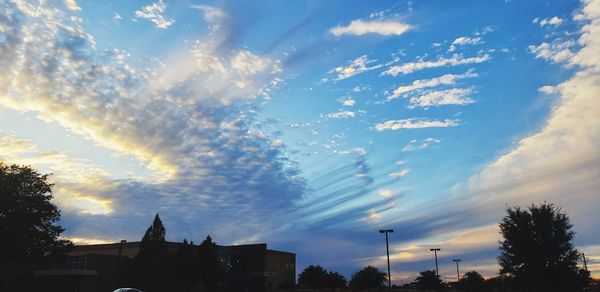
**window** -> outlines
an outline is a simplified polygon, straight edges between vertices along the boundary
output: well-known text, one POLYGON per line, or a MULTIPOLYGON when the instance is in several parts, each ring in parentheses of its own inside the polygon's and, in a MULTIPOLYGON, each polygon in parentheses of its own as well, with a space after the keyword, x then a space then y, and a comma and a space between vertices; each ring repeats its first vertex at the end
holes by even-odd
POLYGON ((68 265, 70 269, 86 269, 86 266, 87 256, 83 255, 79 256, 70 256, 68 265))

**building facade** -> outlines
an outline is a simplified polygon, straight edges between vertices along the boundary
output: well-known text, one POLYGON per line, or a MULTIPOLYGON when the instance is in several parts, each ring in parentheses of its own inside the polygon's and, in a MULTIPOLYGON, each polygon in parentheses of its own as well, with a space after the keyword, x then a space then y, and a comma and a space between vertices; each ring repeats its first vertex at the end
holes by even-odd
MULTIPOLYGON (((119 243, 84 245, 77 246, 69 254, 68 261, 62 266, 58 266, 48 269, 38 270, 34 272, 36 286, 44 287, 44 291, 66 291, 89 292, 112 291, 122 285, 128 284, 124 276, 133 268, 131 264, 140 251, 140 242, 123 242, 119 243)), ((217 246, 216 254, 218 263, 223 273, 223 278, 218 290, 223 291, 242 291, 246 292, 277 291, 288 291, 295 284, 296 266, 296 257, 294 253, 271 250, 264 244, 257 244, 226 246, 217 246)), ((176 254, 180 249, 183 243, 165 242, 167 254, 176 254)), ((185 288, 189 291, 209 291, 205 286, 198 285, 185 288)), ((168 289, 168 287, 156 288, 147 288, 150 292, 168 289)), ((190 275, 199 275, 193 271, 190 275)))

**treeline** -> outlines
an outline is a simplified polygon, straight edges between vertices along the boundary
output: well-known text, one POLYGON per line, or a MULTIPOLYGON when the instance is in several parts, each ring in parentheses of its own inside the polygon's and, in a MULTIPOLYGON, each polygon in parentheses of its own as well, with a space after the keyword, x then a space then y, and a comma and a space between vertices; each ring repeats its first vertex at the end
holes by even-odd
MULTIPOLYGON (((474 291, 489 291, 564 292, 599 291, 598 281, 591 281, 590 273, 584 263, 584 269, 577 265, 584 255, 574 248, 572 241, 575 233, 568 217, 561 209, 547 203, 537 205, 533 204, 526 208, 507 208, 507 215, 499 222, 500 232, 503 237, 499 247, 501 252, 498 258, 500 269, 500 275, 486 280, 476 271, 466 272, 458 282, 444 283, 435 270, 422 270, 416 280, 401 287, 393 286, 400 291, 404 289, 414 289, 422 291, 441 291, 448 290, 469 292, 474 291)), ((344 277, 334 272, 329 272, 318 266, 309 266, 299 275, 299 284, 302 289, 339 289, 350 288, 354 290, 381 289, 386 287, 386 274, 373 267, 368 267, 352 275, 352 279, 347 284, 344 277), (362 279, 371 279, 363 282, 362 279)))
POLYGON ((315 290, 322 289, 329 289, 333 290, 338 289, 342 289, 348 287, 358 290, 365 290, 383 287, 385 281, 387 281, 387 275, 376 267, 368 266, 360 270, 353 274, 349 282, 347 281, 345 277, 337 272, 329 271, 318 265, 310 265, 301 272, 298 277, 298 287, 302 289, 311 289, 315 290))
POLYGON ((140 243, 140 251, 136 257, 122 259, 121 268, 117 277, 117 286, 137 287, 143 290, 162 291, 226 291, 225 280, 225 275, 219 264, 217 252, 219 248, 209 235, 199 246, 185 240, 175 246, 175 251, 169 250, 170 247, 165 240, 165 229, 157 213, 152 224, 146 232, 140 243))

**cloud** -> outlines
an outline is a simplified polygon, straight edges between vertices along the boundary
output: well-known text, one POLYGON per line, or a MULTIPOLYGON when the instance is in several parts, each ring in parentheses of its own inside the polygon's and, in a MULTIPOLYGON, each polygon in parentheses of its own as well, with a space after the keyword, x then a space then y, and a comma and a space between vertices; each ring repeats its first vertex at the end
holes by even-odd
POLYGON ((112 18, 113 20, 114 21, 118 23, 119 22, 122 20, 122 16, 118 13, 115 12, 112 18))
POLYGON ((483 43, 483 41, 481 39, 481 37, 473 37, 475 38, 468 37, 462 36, 464 37, 460 37, 454 40, 452 44, 455 45, 474 45, 483 43))
POLYGON ((357 103, 356 102, 353 98, 349 97, 344 97, 337 100, 344 106, 353 106, 357 103))
POLYGON ((456 46, 473 45, 481 44, 484 43, 481 38, 482 37, 468 37, 464 36, 458 38, 453 41, 448 51, 451 52, 455 50, 456 50, 456 46))
POLYGON ((557 93, 557 91, 556 87, 552 86, 544 86, 539 88, 538 87, 538 92, 548 95, 552 94, 557 93))
POLYGON ((435 87, 442 85, 454 85, 456 81, 461 79, 477 77, 478 75, 471 70, 463 74, 446 74, 442 76, 429 79, 415 80, 409 85, 400 86, 393 90, 392 94, 387 97, 387 101, 401 97, 405 97, 409 93, 416 90, 428 88, 435 87))
POLYGON ((64 0, 64 3, 67 8, 72 11, 81 11, 81 8, 80 8, 75 0, 64 0))
POLYGON ((211 25, 211 33, 214 33, 220 29, 223 22, 227 16, 224 11, 216 7, 205 5, 191 5, 190 8, 201 10, 203 13, 203 17, 205 21, 211 25))
POLYGON ((535 55, 535 58, 539 58, 543 59, 548 60, 554 63, 559 63, 566 62, 572 59, 576 54, 570 49, 575 46, 575 41, 569 40, 564 41, 560 39, 557 39, 550 43, 544 42, 539 45, 530 45, 528 48, 529 52, 535 55))
POLYGON ((321 115, 321 117, 333 119, 340 119, 351 118, 355 117, 355 113, 351 111, 339 111, 339 112, 324 114, 326 115, 321 115))
POLYGON ((559 26, 564 22, 564 19, 562 19, 556 16, 555 16, 551 18, 545 18, 540 20, 539 18, 535 18, 532 22, 535 23, 539 23, 540 27, 543 27, 547 25, 550 26, 558 27, 559 26))
POLYGON ((394 172, 387 175, 394 178, 401 178, 407 175, 410 171, 410 169, 406 168, 403 169, 397 172, 394 172))
POLYGON ((155 24, 156 28, 162 29, 166 29, 175 23, 175 20, 168 18, 164 15, 166 11, 166 6, 162 0, 143 7, 139 10, 136 10, 133 17, 138 18, 145 19, 155 24))
POLYGON ((432 138, 427 138, 425 139, 420 141, 416 140, 411 140, 409 144, 402 148, 401 152, 408 152, 420 150, 427 148, 431 145, 434 144, 438 144, 442 141, 441 140, 432 138))
POLYGON ((220 9, 216 7, 205 5, 192 5, 189 7, 203 11, 203 16, 205 20, 206 21, 210 23, 217 23, 221 21, 225 16, 225 13, 220 9))
POLYGON ((186 232, 200 239, 199 221, 204 230, 212 230, 224 240, 270 232, 264 224, 270 216, 285 217, 305 190, 305 183, 293 162, 283 155, 281 142, 265 133, 258 134, 255 108, 264 93, 278 82, 281 69, 277 60, 245 50, 229 49, 212 38, 202 39, 183 47, 160 63, 146 62, 142 68, 123 57, 122 51, 95 49, 93 36, 86 32, 79 22, 67 17, 48 2, 42 2, 36 9, 28 5, 9 3, 0 11, 0 40, 0 63, 4 71, 0 76, 0 106, 29 115, 39 120, 56 125, 78 138, 85 139, 112 154, 106 158, 117 164, 122 160, 132 159, 150 171, 148 177, 122 176, 113 177, 100 170, 87 177, 81 170, 91 171, 90 163, 71 157, 66 152, 48 152, 37 150, 16 153, 13 160, 25 163, 28 156, 43 169, 56 173, 56 199, 63 212, 63 224, 71 235, 87 238, 99 233, 112 237, 132 236, 132 230, 144 230, 149 214, 159 211, 165 222, 170 222, 176 240, 186 232))
POLYGON ((109 181, 109 174, 86 160, 74 158, 64 152, 41 150, 29 140, 21 139, 9 134, 0 131, 0 161, 10 164, 30 165, 37 169, 54 173, 50 178, 51 182, 56 183, 54 190, 54 201, 64 210, 77 212, 81 214, 108 214, 113 213, 112 200, 101 197, 101 192, 112 189, 115 185, 109 181))
POLYGON ((366 55, 363 55, 350 62, 348 66, 343 66, 337 67, 333 70, 337 75, 336 80, 341 80, 346 79, 358 74, 380 68, 383 66, 381 65, 376 65, 369 67, 367 65, 378 61, 376 60, 369 60, 366 55))
POLYGON ((575 242, 584 240, 595 244, 599 238, 594 235, 600 220, 581 204, 595 206, 600 204, 600 199, 598 195, 600 171, 600 114, 600 105, 597 101, 597 92, 600 92, 600 68, 597 55, 590 52, 600 52, 600 1, 584 1, 583 14, 588 23, 581 28, 582 33, 578 42, 583 47, 578 51, 574 51, 562 60, 566 66, 577 64, 577 70, 570 78, 552 88, 552 93, 557 94, 558 99, 541 129, 517 141, 513 148, 492 161, 478 174, 470 178, 468 186, 478 205, 483 206, 492 204, 527 205, 533 202, 549 201, 562 208, 569 216, 578 234, 587 235, 577 238, 575 242))
POLYGON ((393 66, 384 71, 381 75, 387 75, 396 76, 400 74, 407 74, 429 68, 433 68, 440 67, 482 63, 487 61, 491 59, 491 55, 486 54, 474 57, 465 58, 459 54, 455 54, 448 58, 440 58, 434 61, 427 61, 420 59, 414 62, 406 63, 401 65, 393 66))
POLYGON ((393 35, 400 35, 405 33, 411 29, 410 25, 398 21, 388 20, 370 20, 366 21, 360 20, 353 20, 349 25, 345 26, 337 26, 330 29, 330 33, 337 37, 341 36, 345 34, 359 36, 367 34, 377 34, 386 36, 393 35))
POLYGON ((420 119, 410 118, 412 119, 395 120, 391 120, 375 125, 375 129, 378 131, 390 130, 409 129, 415 129, 437 127, 451 127, 458 126, 459 120, 454 119, 438 120, 434 120, 420 119))
POLYGON ((432 107, 436 107, 444 105, 466 105, 474 103, 474 100, 468 96, 473 93, 473 90, 469 88, 468 89, 456 88, 449 89, 429 92, 423 95, 412 97, 410 98, 408 108, 415 109, 413 108, 421 107, 425 108, 432 107))

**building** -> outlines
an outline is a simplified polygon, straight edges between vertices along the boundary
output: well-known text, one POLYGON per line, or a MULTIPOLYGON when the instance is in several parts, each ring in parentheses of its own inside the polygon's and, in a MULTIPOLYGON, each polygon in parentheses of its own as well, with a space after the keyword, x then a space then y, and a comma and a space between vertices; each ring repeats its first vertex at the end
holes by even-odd
MULTIPOLYGON (((77 246, 69 254, 67 263, 63 266, 58 266, 51 269, 39 270, 34 273, 36 280, 45 291, 73 291, 82 292, 113 291, 119 282, 119 271, 127 270, 126 263, 130 260, 134 259, 140 250, 140 242, 123 242, 119 243, 84 245, 77 246)), ((224 272, 224 285, 221 289, 225 291, 284 291, 295 284, 296 266, 296 258, 294 253, 271 250, 267 248, 267 244, 256 244, 225 246, 217 246, 217 258, 221 268, 224 272)), ((177 252, 183 243, 166 242, 167 253, 173 254, 177 252)), ((191 291, 206 291, 201 287, 195 287, 191 291)))

